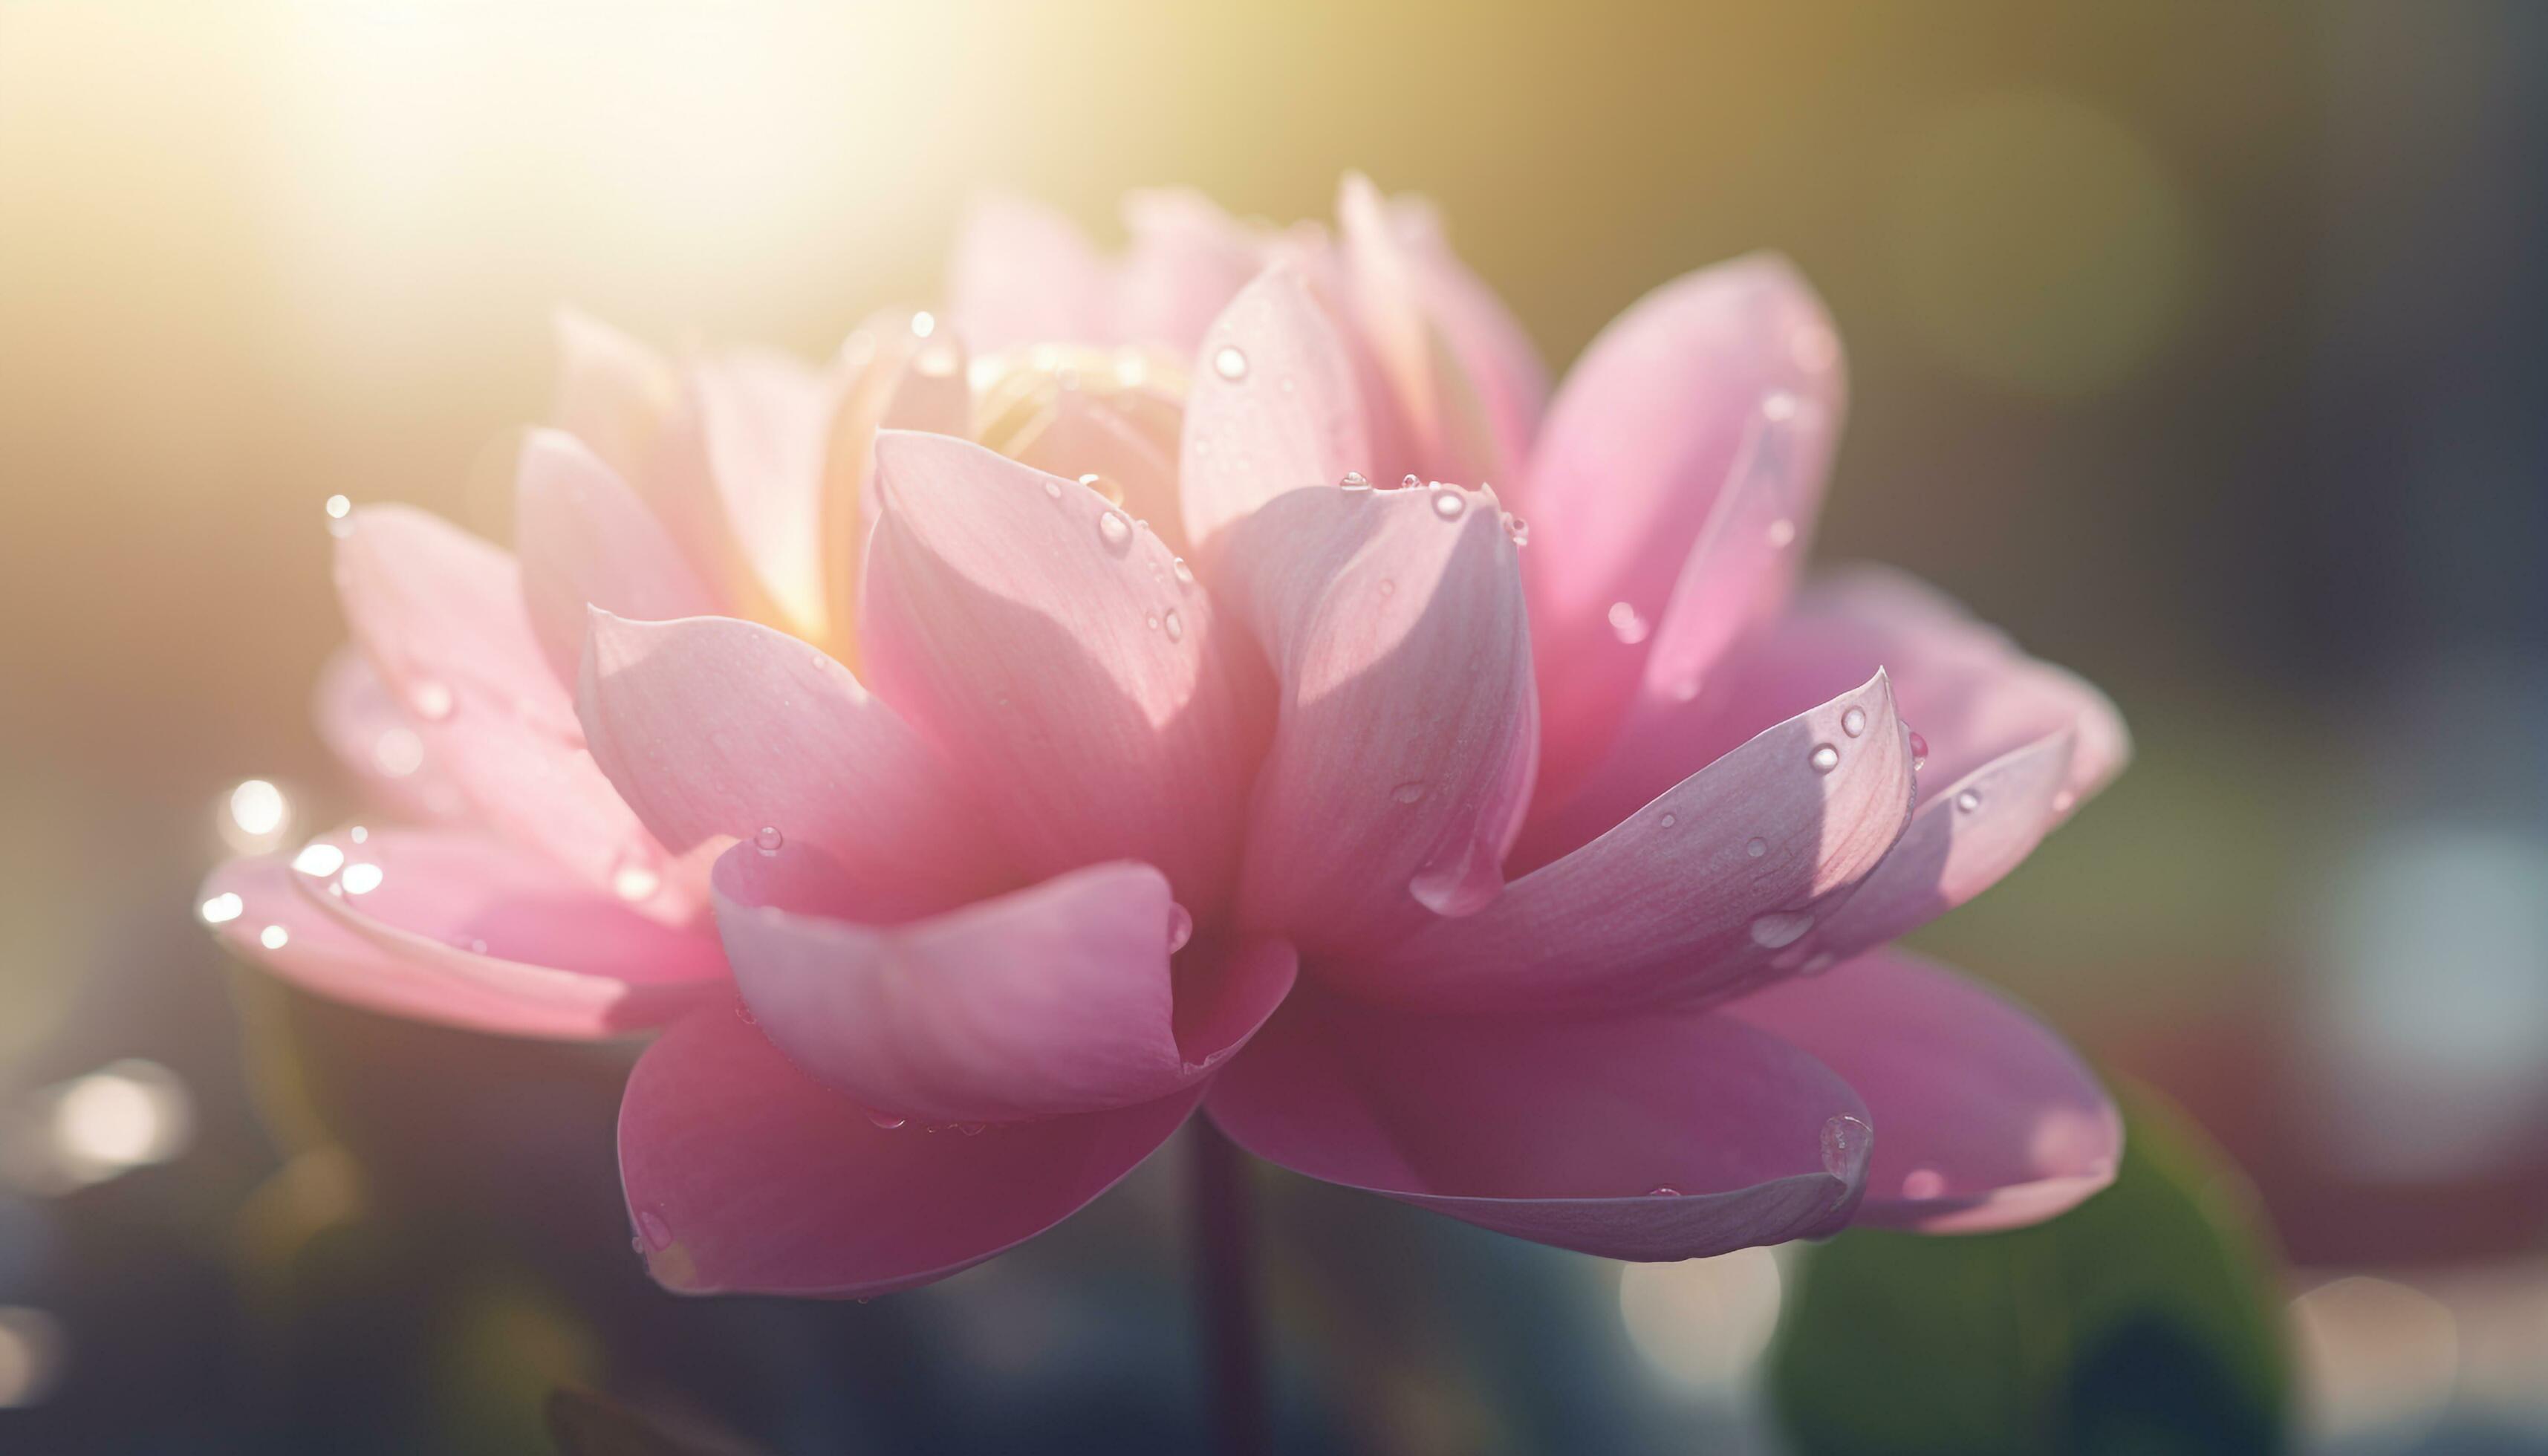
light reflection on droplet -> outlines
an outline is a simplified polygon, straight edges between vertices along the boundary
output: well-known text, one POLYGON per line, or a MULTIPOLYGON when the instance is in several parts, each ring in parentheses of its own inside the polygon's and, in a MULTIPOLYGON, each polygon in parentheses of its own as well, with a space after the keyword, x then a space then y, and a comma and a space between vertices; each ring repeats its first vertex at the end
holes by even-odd
POLYGON ((356 862, 345 866, 338 880, 344 892, 351 895, 367 894, 378 888, 383 881, 384 873, 380 865, 365 862, 356 862))
POLYGON ((205 900, 199 908, 200 917, 206 924, 215 925, 224 924, 236 920, 244 911, 244 899, 234 892, 225 892, 205 900))
POLYGON ((343 864, 345 858, 343 851, 335 845, 322 841, 316 841, 306 846, 292 861, 292 867, 299 872, 323 878, 334 873, 343 864))
POLYGON ((262 929, 258 937, 260 946, 271 951, 281 950, 290 943, 290 930, 279 924, 269 924, 262 929))

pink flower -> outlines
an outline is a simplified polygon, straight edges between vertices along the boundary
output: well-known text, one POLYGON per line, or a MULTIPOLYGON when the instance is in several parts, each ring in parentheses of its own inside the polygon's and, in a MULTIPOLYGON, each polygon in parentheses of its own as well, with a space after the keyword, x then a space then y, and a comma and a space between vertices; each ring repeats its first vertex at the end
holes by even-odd
POLYGON ((1529 1238, 1622 1258, 1686 1258, 1866 1223, 1935 1230, 2011 1227, 2061 1211, 2112 1178, 2122 1126, 2098 1084, 2062 1043, 2003 999, 1884 943, 1992 883, 2122 766, 2127 738, 2104 696, 1903 578, 1866 570, 1795 587, 1845 393, 1830 320, 1785 264, 1746 259, 1667 284, 1596 339, 1551 401, 1525 337, 1420 212, 1348 179, 1340 239, 1244 228, 1183 195, 1138 202, 1128 258, 1102 259, 1067 225, 1016 202, 984 208, 959 248, 948 322, 885 321, 822 372, 744 355, 673 369, 590 324, 570 325, 565 427, 525 448, 517 559, 395 506, 358 513, 339 555, 363 663, 333 670, 321 716, 360 768, 393 739, 408 800, 437 822, 216 873, 247 908, 224 933, 304 985, 386 1009, 499 1030, 585 1036, 672 1021, 631 1076, 619 1132, 627 1200, 657 1279, 681 1289, 865 1296, 951 1274, 1050 1227, 1127 1173, 1198 1108, 1261 1157, 1529 1238))

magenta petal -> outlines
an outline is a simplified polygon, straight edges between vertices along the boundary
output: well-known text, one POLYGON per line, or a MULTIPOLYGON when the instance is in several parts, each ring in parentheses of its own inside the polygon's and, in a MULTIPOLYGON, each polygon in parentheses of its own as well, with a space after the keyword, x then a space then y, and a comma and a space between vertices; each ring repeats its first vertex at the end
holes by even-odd
POLYGON ((1244 861, 1241 919, 1316 950, 1378 949, 1443 915, 1473 914, 1502 887, 1502 863, 1527 806, 1537 751, 1529 641, 1515 553, 1491 495, 1461 491, 1349 491, 1320 486, 1275 499, 1228 534, 1216 583, 1234 614, 1250 626, 1274 668, 1280 708, 1274 740, 1257 780, 1244 861))
POLYGON ((661 854, 585 750, 572 699, 552 671, 529 624, 515 564, 506 553, 423 512, 401 505, 357 509, 337 550, 338 587, 352 634, 410 713, 427 762, 457 785, 482 820, 515 843, 537 847, 596 885, 617 888, 658 915, 676 918, 697 908, 672 883, 661 854))
POLYGON ((794 853, 738 845, 720 860, 715 873, 719 926, 745 1001, 773 1042, 803 1071, 876 1112, 929 1124, 1009 1123, 1148 1103, 1201 1080, 1214 1062, 1253 1033, 1289 989, 1296 964, 1288 947, 1230 958, 1231 975, 1191 962, 1171 975, 1172 904, 1166 879, 1150 866, 1121 863, 1091 866, 931 919, 885 928, 799 911, 796 867, 774 863, 794 853), (1189 1049, 1178 1039, 1180 989, 1199 1002, 1183 1019, 1227 1037, 1220 1045, 1189 1049), (1235 1005, 1251 1021, 1232 1027, 1206 1002, 1235 1005))
POLYGON ((1247 286, 1206 333, 1186 406, 1179 478, 1187 539, 1201 550, 1222 530, 1283 493, 1309 485, 1335 485, 1349 471, 1374 469, 1354 365, 1328 317, 1298 270, 1278 265, 1247 286))
POLYGON ((359 651, 347 645, 332 653, 323 667, 314 693, 314 717, 321 739, 363 785, 369 798, 384 808, 414 819, 428 821, 455 818, 467 812, 467 800, 440 766, 427 760, 418 726, 359 651))
MULTIPOLYGON (((1821 443, 1836 435, 1844 395, 1831 324, 1809 288, 1782 260, 1754 256, 1692 274, 1649 294, 1606 328, 1569 374, 1548 411, 1528 474, 1528 504, 1535 531, 1528 561, 1546 728, 1549 788, 1567 788, 1604 750, 1647 665, 1646 639, 1678 591, 1713 592, 1702 580, 1677 586, 1728 489, 1751 483, 1788 492, 1786 517, 1797 536, 1809 532, 1821 488, 1821 443), (1811 433, 1782 447, 1783 426, 1808 426, 1811 433)), ((1737 512, 1768 541, 1769 526, 1748 506, 1737 512)), ((1713 624, 1693 607, 1688 630, 1704 634, 1713 624)))
POLYGON ((1065 216, 1033 200, 992 192, 975 198, 960 228, 950 267, 947 314, 951 322, 979 349, 996 350, 1041 343, 1090 343, 1102 341, 1109 271, 1079 228, 1065 216))
POLYGON ((595 611, 579 702, 595 759, 651 832, 682 852, 718 836, 817 848, 832 858, 853 890, 847 908, 864 920, 890 921, 946 910, 1016 881, 998 849, 980 833, 984 810, 935 752, 835 659, 775 629, 725 617, 640 624, 595 611))
POLYGON ((1718 1015, 1683 1011, 1598 1020, 1435 1017, 1371 1008, 1302 989, 1212 1086, 1208 1110, 1217 1125, 1250 1152, 1309 1176, 1385 1195, 1510 1234, 1608 1257, 1657 1261, 1704 1256, 1823 1231, 1839 1223, 1863 1187, 1870 1140, 1866 1108, 1847 1083, 1795 1047, 1718 1015))
POLYGON ((719 602, 677 544, 634 492, 582 441, 555 429, 532 430, 522 449, 517 476, 515 534, 524 603, 536 638, 562 682, 573 682, 583 646, 588 604, 646 621, 694 616, 716 612, 719 602))
POLYGON ((1857 1222, 1938 1232, 1985 1231, 2036 1223, 2066 1210, 2113 1181, 2125 1135, 2119 1113, 2093 1074, 2060 1039, 2008 1000, 1959 974, 1897 950, 1861 956, 1821 976, 1790 980, 1731 1005, 1724 1014, 1782 1037, 1828 1064, 1863 1095, 1880 1135, 1857 1222))
POLYGON ((1669 790, 1592 843, 1511 882, 1495 902, 1473 917, 1429 926, 1373 964, 1353 966, 1356 982, 1372 995, 1446 1009, 1673 1005, 1719 999, 1803 965, 1818 950, 1818 931, 1893 847, 1911 813, 1914 778, 1910 749, 1885 675, 1764 733, 1669 790))
POLYGON ((804 1297, 864 1297, 919 1286, 976 1264, 1055 1225, 1117 1182, 1179 1127, 1202 1093, 1199 1087, 1131 1108, 992 1129, 979 1136, 880 1126, 863 1107, 800 1072, 754 1028, 720 1010, 676 1025, 639 1059, 622 1102, 619 1130, 620 1170, 629 1210, 652 1274, 665 1287, 686 1293, 761 1293, 804 1297))
POLYGON ((510 1035, 575 1039, 602 1037, 661 1024, 728 994, 724 961, 712 935, 661 925, 576 880, 551 864, 477 835, 451 831, 371 830, 360 843, 341 833, 314 842, 335 855, 325 875, 295 869, 281 856, 227 864, 205 883, 206 903, 228 913, 225 893, 239 897, 235 915, 216 928, 231 947, 312 992, 396 1015, 510 1035))
POLYGON ((1022 871, 1037 877, 1110 859, 1157 864, 1198 919, 1209 924, 1228 902, 1244 791, 1261 745, 1255 664, 1223 642, 1210 597, 1155 536, 1093 491, 945 436, 887 431, 877 439, 879 520, 869 547, 862 622, 866 670, 881 696, 967 771, 991 832, 1005 840, 1022 871))

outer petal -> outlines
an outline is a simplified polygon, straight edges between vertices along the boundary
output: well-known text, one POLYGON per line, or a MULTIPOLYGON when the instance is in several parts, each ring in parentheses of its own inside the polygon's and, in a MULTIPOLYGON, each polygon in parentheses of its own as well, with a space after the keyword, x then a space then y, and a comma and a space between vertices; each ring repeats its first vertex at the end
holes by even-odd
POLYGON ((359 651, 347 645, 333 652, 322 669, 314 695, 314 715, 320 737, 381 806, 422 821, 449 819, 467 813, 467 801, 442 766, 428 761, 418 726, 359 651))
POLYGON ((1822 976, 1792 980, 1736 1003, 1725 1013, 1802 1046, 1844 1076, 1865 1099, 1880 1135, 1857 1222, 1937 1232, 1985 1231, 2036 1223, 2066 1210, 2113 1181, 2124 1136, 2121 1117, 2093 1074, 2060 1039, 2000 995, 1941 966, 1896 950, 1865 956, 1822 976))
POLYGON ((1355 369, 1333 325, 1297 269, 1277 265, 1245 288, 1208 331, 1188 400, 1179 476, 1187 538, 1201 550, 1224 528, 1280 495, 1306 485, 1335 485, 1347 472, 1374 468, 1355 369))
POLYGON ((879 1127, 858 1104, 801 1073, 754 1028, 722 1011, 677 1025, 639 1059, 622 1104, 618 1144, 623 1184, 642 1249, 658 1282, 680 1292, 864 1297, 922 1285, 978 1263, 1054 1225, 1113 1185, 1176 1130, 1200 1096, 1199 1087, 1136 1107, 993 1130, 979 1137, 879 1127))
POLYGON ((1302 991, 1212 1086, 1209 1114, 1243 1148, 1306 1175, 1383 1194, 1510 1234, 1605 1256, 1652 1261, 1694 1257, 1825 1231, 1841 1223, 1864 1185, 1869 1142, 1866 1109, 1849 1085, 1795 1047, 1716 1015, 1679 1011, 1594 1021, 1436 1017, 1390 1012, 1302 991))
POLYGON ((724 617, 638 624, 595 611, 580 694, 581 712, 595 760, 653 833, 683 852, 721 835, 749 841, 773 831, 779 842, 823 851, 849 885, 844 911, 871 921, 893 921, 944 910, 1016 882, 999 848, 980 833, 984 811, 936 752, 836 661, 775 629, 724 617))
POLYGON ((635 480, 654 468, 657 449, 680 405, 680 379, 666 360, 641 342, 577 311, 561 309, 554 319, 559 356, 558 394, 552 416, 559 427, 582 440, 624 480, 635 480))
POLYGON ((1264 941, 1222 958, 1199 947, 1171 976, 1174 910, 1165 878, 1148 865, 1116 864, 1092 866, 930 920, 885 929, 804 912, 798 887, 814 873, 747 844, 721 858, 715 874, 719 925, 746 1003, 770 1037, 801 1070, 881 1114, 931 1124, 1016 1122, 1145 1103, 1195 1084, 1259 1027, 1291 987, 1297 963, 1288 944, 1264 941))
POLYGON ((1109 859, 1137 859, 1160 866, 1199 921, 1212 922, 1229 895, 1244 788, 1261 747, 1255 666, 1223 643, 1210 599, 1161 543, 1091 491, 948 437, 887 431, 877 442, 880 518, 870 546, 862 622, 871 679, 892 705, 963 766, 1022 869, 1039 876, 1109 859))
POLYGON ((337 548, 337 583, 350 627, 374 667, 411 713, 427 761, 449 774, 483 820, 516 843, 538 847, 596 885, 615 887, 656 914, 680 916, 694 908, 670 885, 662 856, 586 752, 571 700, 551 670, 529 625, 515 564, 507 554, 419 510, 379 505, 355 511, 337 548))
POLYGON ((1181 355, 1192 355, 1208 326, 1265 264, 1267 249, 1257 235, 1199 193, 1180 189, 1135 191, 1124 201, 1124 219, 1131 237, 1131 247, 1118 272, 1110 330, 1116 342, 1159 345, 1181 355))
POLYGON ((950 268, 947 312, 951 320, 975 346, 989 351, 1038 343, 1102 342, 1106 327, 1104 310, 1110 280, 1107 268, 1076 224, 1059 212, 1025 198, 991 192, 975 198, 960 228, 950 268))
POLYGON ((644 502, 584 442, 560 431, 540 428, 527 436, 518 466, 515 530, 524 604, 539 644, 562 682, 573 682, 582 650, 588 604, 650 621, 716 612, 719 601, 644 502))
POLYGON ((504 1034, 558 1038, 601 1037, 663 1023, 727 993, 724 961, 711 935, 668 928, 570 878, 552 864, 482 837, 457 831, 371 831, 361 843, 343 835, 326 836, 300 864, 334 866, 324 876, 293 868, 285 856, 230 862, 206 881, 207 905, 228 910, 225 895, 238 896, 237 912, 217 930, 236 950, 312 992, 396 1015, 504 1034))
MULTIPOLYGON (((1791 495, 1787 518, 1798 536, 1810 527, 1820 488, 1821 447, 1764 459, 1760 441, 1774 411, 1814 425, 1814 440, 1835 435, 1844 394, 1830 322, 1808 288, 1783 261, 1756 256, 1689 275, 1647 296, 1604 330, 1571 372, 1551 407, 1527 475, 1535 542, 1527 560, 1547 725, 1549 788, 1566 789, 1606 746, 1647 663, 1642 643, 1666 609, 1730 482, 1765 481, 1791 495)), ((1694 609, 1692 631, 1708 626, 1694 609)))
POLYGON ((1280 714, 1250 814, 1240 909, 1242 924, 1275 928, 1312 950, 1379 949, 1439 916, 1473 914, 1502 887, 1502 863, 1527 805, 1537 750, 1529 640, 1514 551, 1490 495, 1457 491, 1353 491, 1322 487, 1296 491, 1269 503, 1231 532, 1217 581, 1233 612, 1251 627, 1275 669, 1280 714))
POLYGON ((1431 925, 1371 966, 1355 968, 1373 994, 1443 1008, 1548 1008, 1685 1004, 1722 998, 1795 967, 1817 951, 1816 931, 1885 857, 1911 814, 1914 779, 1911 752, 1883 673, 1862 687, 1767 731, 1662 795, 1592 843, 1512 882, 1496 902, 1475 917, 1431 925))

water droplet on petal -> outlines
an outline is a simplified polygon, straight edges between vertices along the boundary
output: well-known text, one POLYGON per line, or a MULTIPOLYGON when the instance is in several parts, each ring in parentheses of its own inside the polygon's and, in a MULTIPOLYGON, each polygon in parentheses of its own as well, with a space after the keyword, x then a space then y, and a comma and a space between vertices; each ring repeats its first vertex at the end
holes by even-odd
POLYGON ((1422 906, 1438 915, 1450 917, 1466 916, 1486 907, 1503 887, 1500 857, 1494 846, 1482 845, 1475 834, 1465 834, 1453 845, 1436 852, 1435 858, 1419 868, 1410 881, 1410 892, 1422 906))
POLYGON ((1841 1115, 1829 1119, 1822 1128, 1819 1140, 1822 1162, 1827 1172, 1837 1178, 1848 1179, 1853 1163, 1863 1159, 1871 1144, 1872 1131, 1865 1122, 1853 1116, 1841 1115))
POLYGON ((1824 744, 1816 746, 1809 758, 1810 767, 1818 774, 1828 774, 1837 768, 1840 761, 1839 751, 1833 745, 1824 744))
POLYGON ((1530 528, 1528 522, 1519 516, 1506 512, 1502 516, 1502 521, 1508 538, 1516 548, 1527 546, 1530 538, 1530 528))
POLYGON ((1120 510, 1108 509, 1098 517, 1098 530, 1101 542, 1111 550, 1121 554, 1129 548, 1133 535, 1131 520, 1120 510))
POLYGON ((1781 911, 1768 913, 1753 919, 1750 928, 1751 939, 1765 949, 1778 949, 1793 944, 1813 928, 1814 916, 1808 911, 1781 911))
POLYGON ((1426 786, 1421 780, 1411 780, 1396 785, 1391 791, 1394 801, 1404 804, 1414 804, 1426 795, 1426 786))
POLYGON ((1145 613, 1144 619, 1145 627, 1151 630, 1157 630, 1160 625, 1160 619, 1156 613, 1145 613))
POLYGON ((1059 481, 1047 478, 1044 483, 1044 490, 1049 499, 1058 500, 1061 494, 1061 485, 1059 481))
POLYGON ((425 680, 416 682, 410 688, 409 701, 412 710, 427 720, 438 721, 449 717, 455 706, 453 693, 447 684, 435 680, 425 680))
POLYGON ((1765 839, 1756 837, 1749 840, 1746 845, 1746 853, 1750 858, 1757 859, 1765 857, 1769 848, 1765 839))
POLYGON ((243 898, 234 892, 226 892, 205 900, 200 908, 200 915, 205 923, 218 925, 236 920, 244 911, 243 898))
POLYGON ((1651 631, 1650 625, 1630 603, 1623 600, 1612 603, 1605 614, 1614 634, 1622 644, 1635 645, 1644 641, 1651 631))
POLYGON ((1908 733, 1909 746, 1912 754, 1914 773, 1918 772, 1925 764, 1929 755, 1929 745, 1923 736, 1915 729, 1908 733))
POLYGON ((1182 905, 1172 901, 1169 907, 1166 931, 1166 943, 1168 954, 1173 955, 1186 947, 1193 937, 1195 924, 1192 914, 1182 905))
POLYGON ((979 1137, 986 1129, 987 1124, 976 1122, 956 1124, 956 1130, 961 1135, 967 1138, 979 1137))
POLYGON ((1382 596, 1393 595, 1396 589, 1394 579, 1382 579, 1378 585, 1378 591, 1382 596))
POLYGON ((1174 642, 1182 641, 1184 631, 1179 613, 1173 608, 1166 611, 1162 619, 1162 628, 1169 641, 1174 642))
POLYGON ((642 1240, 650 1250, 660 1251, 670 1246, 673 1240, 673 1233, 668 1224, 661 1214, 654 1210, 641 1210, 635 1215, 642 1240))
POLYGON ((1956 809, 1963 813, 1970 813, 1978 809, 1981 803, 1981 796, 1976 790, 1966 789, 1957 794, 1955 801, 1956 809))
POLYGON ((784 847, 785 841, 782 831, 774 825, 763 825, 755 832, 754 841, 756 849, 765 856, 774 856, 784 847))
POLYGON ((1668 811, 1661 815, 1659 821, 1660 826, 1667 829, 1675 827, 1678 822, 1677 814, 1668 811))
POLYGON ((382 867, 375 864, 360 862, 346 864, 337 882, 345 894, 358 895, 367 894, 379 887, 385 877, 382 867))
POLYGON ((1191 586, 1195 579, 1192 570, 1182 557, 1172 558, 1172 573, 1176 581, 1182 586, 1191 586))
POLYGON ((1339 488, 1344 491, 1359 493, 1369 492, 1372 488, 1369 480, 1359 472, 1348 472, 1340 479, 1339 488))
POLYGON ((755 1015, 747 1002, 737 998, 733 1008, 737 1020, 744 1026, 758 1028, 759 1024, 755 1015))
POLYGON ((1935 1168, 1922 1167, 1913 1169, 1904 1176, 1901 1196, 1910 1201, 1925 1201, 1940 1197, 1946 1190, 1945 1176, 1935 1168))
POLYGON ((1653 1197, 1678 1197, 1683 1196, 1681 1190, 1669 1185, 1658 1185, 1648 1191, 1646 1196, 1653 1197))
POLYGON ((331 844, 321 841, 309 844, 292 860, 292 867, 299 872, 323 878, 336 872, 344 863, 345 857, 341 849, 331 844))
POLYGON ((899 1130, 907 1125, 907 1119, 870 1109, 866 1109, 866 1116, 873 1126, 886 1131, 899 1130))
POLYGON ((1832 952, 1817 953, 1805 959, 1797 969, 1797 974, 1809 977, 1819 975, 1830 969, 1837 961, 1838 957, 1832 952))
POLYGON ((1244 352, 1234 345, 1225 345, 1214 354, 1214 370, 1224 380, 1236 381, 1241 379, 1247 374, 1248 362, 1244 352))
POLYGON ((1466 506, 1465 497, 1456 491, 1443 491, 1436 495, 1432 501, 1432 508, 1437 517, 1447 520, 1457 519, 1464 513, 1466 506))
POLYGON ((261 931, 258 938, 261 946, 269 951, 282 949, 290 942, 290 933, 287 928, 279 924, 268 924, 261 931))
POLYGON ((1843 715, 1841 725, 1844 733, 1848 736, 1854 738, 1862 736, 1866 727, 1866 717, 1863 708, 1852 706, 1843 715))
POLYGON ((1419 488, 1423 482, 1415 475, 1410 473, 1403 476, 1400 489, 1412 490, 1419 488))

